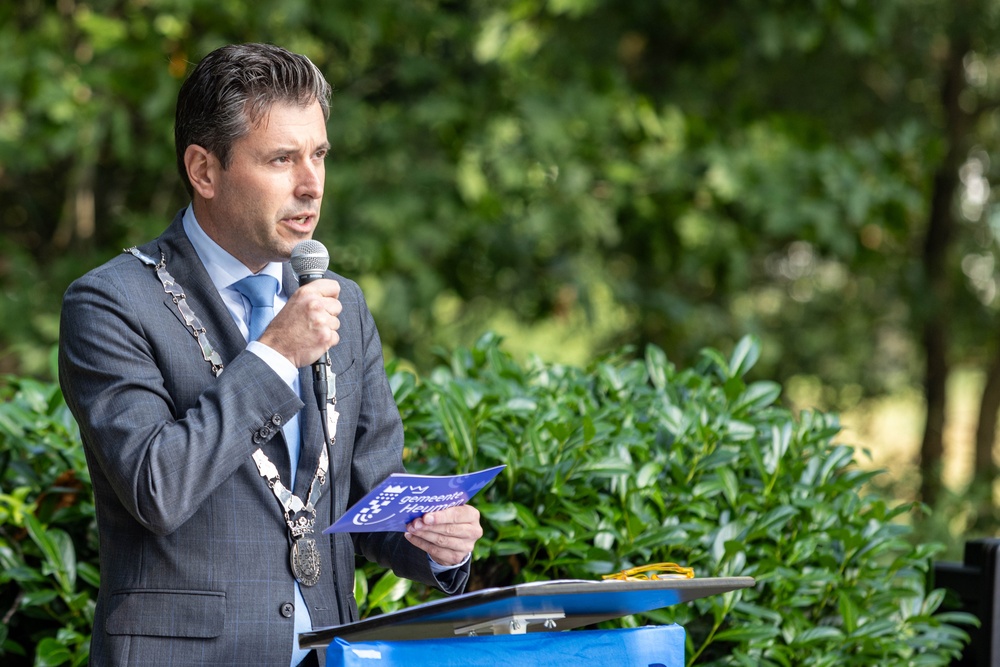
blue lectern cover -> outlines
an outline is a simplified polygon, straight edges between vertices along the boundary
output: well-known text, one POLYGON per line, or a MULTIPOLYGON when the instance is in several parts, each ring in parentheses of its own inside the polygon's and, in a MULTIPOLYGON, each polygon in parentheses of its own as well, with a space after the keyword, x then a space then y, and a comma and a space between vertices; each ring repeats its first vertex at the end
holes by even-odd
POLYGON ((338 638, 327 647, 327 667, 376 667, 426 665, 441 667, 565 667, 569 665, 602 665, 606 667, 684 667, 685 633, 678 624, 614 630, 587 630, 531 633, 518 635, 483 636, 401 641, 371 641, 351 643, 338 638))

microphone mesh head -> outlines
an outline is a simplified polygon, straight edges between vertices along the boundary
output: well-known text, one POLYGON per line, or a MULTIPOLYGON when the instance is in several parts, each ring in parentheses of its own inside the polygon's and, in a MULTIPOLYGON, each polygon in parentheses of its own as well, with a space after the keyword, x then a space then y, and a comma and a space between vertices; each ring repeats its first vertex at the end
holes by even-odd
POLYGON ((329 266, 329 253, 323 244, 315 240, 307 240, 299 243, 293 248, 290 261, 293 271, 299 280, 306 276, 321 276, 329 266))

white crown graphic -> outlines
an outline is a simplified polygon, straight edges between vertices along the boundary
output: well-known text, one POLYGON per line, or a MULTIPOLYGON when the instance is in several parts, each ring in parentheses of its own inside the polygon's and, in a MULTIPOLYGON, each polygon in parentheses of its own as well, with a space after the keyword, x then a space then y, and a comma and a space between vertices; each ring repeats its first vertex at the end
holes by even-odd
POLYGON ((385 493, 398 494, 403 492, 406 487, 401 485, 399 486, 389 486, 382 492, 385 493))

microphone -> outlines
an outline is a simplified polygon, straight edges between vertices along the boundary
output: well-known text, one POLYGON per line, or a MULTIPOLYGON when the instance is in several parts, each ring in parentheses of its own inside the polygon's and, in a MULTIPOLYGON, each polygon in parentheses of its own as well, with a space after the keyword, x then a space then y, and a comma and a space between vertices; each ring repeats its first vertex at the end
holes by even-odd
POLYGON ((314 240, 306 240, 299 243, 293 248, 290 261, 292 268, 301 286, 318 279, 322 278, 329 265, 329 253, 321 242, 314 240))
MULTIPOLYGON (((329 265, 329 253, 323 244, 315 240, 306 240, 299 243, 293 248, 290 261, 292 269, 301 286, 323 277, 329 265)), ((312 364, 312 368, 314 391, 321 413, 326 413, 328 384, 327 371, 329 364, 328 352, 324 351, 320 358, 312 364)))

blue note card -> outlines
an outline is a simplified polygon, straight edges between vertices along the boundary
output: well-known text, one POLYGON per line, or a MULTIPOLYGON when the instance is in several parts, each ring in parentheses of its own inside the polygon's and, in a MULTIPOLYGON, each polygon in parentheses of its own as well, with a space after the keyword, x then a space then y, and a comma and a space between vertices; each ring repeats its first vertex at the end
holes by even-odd
POLYGON ((396 473, 392 474, 375 487, 363 498, 346 511, 343 516, 323 532, 365 532, 404 531, 408 523, 424 514, 464 504, 491 481, 506 465, 500 465, 480 471, 462 475, 436 476, 396 473))

